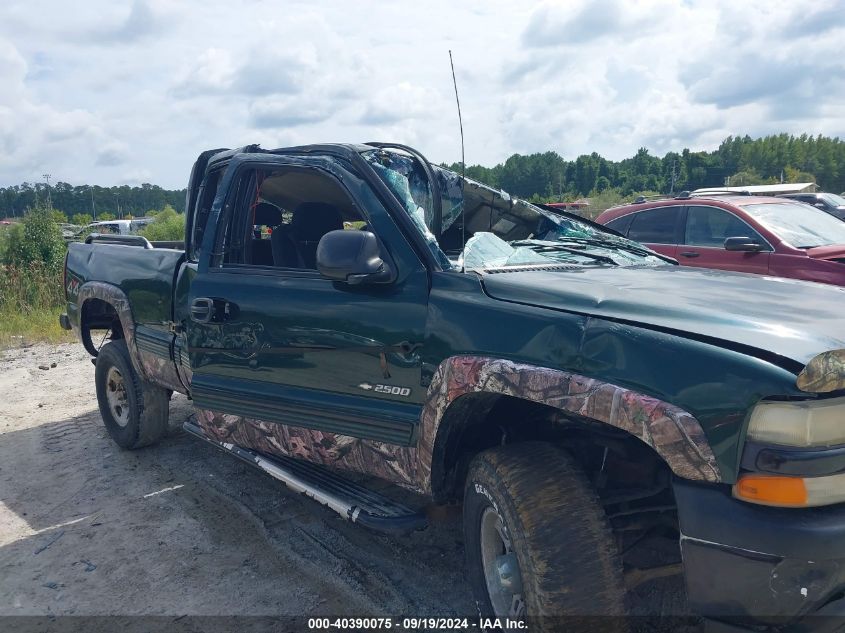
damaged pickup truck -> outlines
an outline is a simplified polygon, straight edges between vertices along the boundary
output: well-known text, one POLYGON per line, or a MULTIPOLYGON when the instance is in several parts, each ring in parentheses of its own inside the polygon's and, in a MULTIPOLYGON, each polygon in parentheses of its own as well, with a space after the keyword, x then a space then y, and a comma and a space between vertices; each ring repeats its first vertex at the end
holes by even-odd
POLYGON ((423 529, 426 515, 344 476, 343 470, 376 476, 442 503, 462 501, 468 576, 482 615, 624 614, 627 588, 645 580, 683 572, 691 609, 715 622, 739 618, 755 627, 806 628, 811 615, 845 613, 845 298, 840 287, 683 267, 601 226, 534 206, 435 166, 405 145, 371 143, 264 150, 256 146, 203 152, 194 165, 188 189, 185 244, 155 244, 137 236, 94 236, 70 247, 66 263, 67 312, 61 324, 76 331, 95 360, 96 392, 105 426, 117 444, 129 450, 155 443, 167 430, 168 400, 173 390, 192 397, 197 413, 185 430, 252 464, 363 526, 384 532, 423 529), (670 556, 650 557, 641 544, 657 537, 671 544, 670 556), (95 330, 108 331, 109 342, 99 348, 93 343, 95 330))

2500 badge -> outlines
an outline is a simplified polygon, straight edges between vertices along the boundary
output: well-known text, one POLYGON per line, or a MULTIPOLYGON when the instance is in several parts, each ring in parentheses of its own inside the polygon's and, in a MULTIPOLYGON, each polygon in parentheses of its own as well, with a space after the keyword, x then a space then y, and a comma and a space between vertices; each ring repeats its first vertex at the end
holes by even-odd
POLYGON ((411 392, 411 388, 381 384, 373 384, 364 382, 358 385, 358 387, 364 390, 382 394, 395 395, 405 397, 409 396, 411 392))

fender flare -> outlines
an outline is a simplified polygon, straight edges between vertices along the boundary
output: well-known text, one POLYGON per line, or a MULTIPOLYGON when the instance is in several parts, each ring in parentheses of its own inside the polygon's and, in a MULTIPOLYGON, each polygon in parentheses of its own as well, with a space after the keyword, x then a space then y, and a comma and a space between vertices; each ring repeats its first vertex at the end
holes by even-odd
POLYGON ((123 334, 133 366, 140 376, 147 378, 135 338, 135 321, 131 311, 129 300, 121 289, 111 284, 97 281, 91 281, 83 284, 79 289, 77 297, 77 305, 79 310, 80 336, 83 328, 83 310, 85 302, 91 299, 99 299, 111 305, 120 321, 123 334))
POLYGON ((441 362, 434 374, 421 415, 418 457, 419 482, 422 489, 431 491, 432 464, 441 423, 450 405, 461 396, 472 393, 487 393, 512 396, 543 404, 624 430, 653 448, 675 474, 681 478, 716 483, 722 479, 715 457, 699 422, 694 416, 681 408, 648 395, 596 379, 560 370, 480 356, 453 356, 441 362))

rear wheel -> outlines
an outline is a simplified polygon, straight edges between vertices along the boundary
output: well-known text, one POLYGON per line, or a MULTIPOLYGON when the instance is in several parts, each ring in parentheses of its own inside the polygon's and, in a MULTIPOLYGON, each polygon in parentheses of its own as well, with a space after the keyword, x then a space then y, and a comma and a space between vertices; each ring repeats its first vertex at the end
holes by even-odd
POLYGON ((125 340, 113 340, 100 350, 95 362, 95 382, 99 407, 106 428, 113 440, 122 448, 135 449, 155 443, 166 433, 169 410, 169 398, 166 390, 141 379, 133 368, 125 340))
POLYGON ((527 442, 485 451, 474 458, 470 466, 464 495, 464 532, 469 575, 480 614, 489 617, 539 617, 536 623, 540 630, 557 628, 549 616, 623 615, 625 594, 621 566, 615 544, 602 508, 589 482, 568 454, 547 443, 527 442))

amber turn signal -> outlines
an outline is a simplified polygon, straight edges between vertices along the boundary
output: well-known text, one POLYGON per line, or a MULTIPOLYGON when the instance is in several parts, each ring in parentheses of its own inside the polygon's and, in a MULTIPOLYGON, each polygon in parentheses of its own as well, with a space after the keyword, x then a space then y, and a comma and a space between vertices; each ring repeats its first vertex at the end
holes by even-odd
POLYGON ((753 503, 784 507, 804 507, 808 505, 808 493, 804 478, 769 475, 750 474, 741 476, 733 488, 733 493, 736 498, 753 503))

